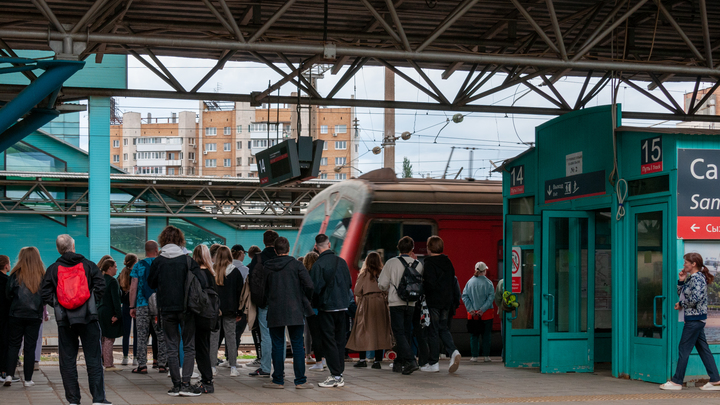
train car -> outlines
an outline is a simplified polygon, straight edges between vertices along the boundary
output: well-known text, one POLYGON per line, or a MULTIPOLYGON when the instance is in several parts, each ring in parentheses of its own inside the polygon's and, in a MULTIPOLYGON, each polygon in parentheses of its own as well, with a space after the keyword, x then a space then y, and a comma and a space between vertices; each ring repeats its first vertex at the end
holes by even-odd
MULTIPOLYGON (((385 261, 398 255, 397 242, 403 236, 411 236, 415 242, 415 253, 420 261, 426 256, 426 240, 432 235, 439 235, 444 241, 444 252, 452 261, 462 290, 473 274, 475 262, 484 261, 489 267, 487 275, 496 286, 502 271, 502 190, 500 181, 481 181, 397 178, 391 169, 381 169, 334 185, 322 191, 310 202, 293 250, 294 256, 299 257, 314 249, 314 236, 322 232, 329 236, 332 250, 348 263, 354 283, 365 258, 370 251, 378 251, 385 261)), ((458 321, 452 322, 451 327, 459 348, 469 350, 469 339, 464 320, 467 315, 462 304, 454 316, 458 321)), ((499 331, 500 321, 496 315, 494 330, 499 331)))

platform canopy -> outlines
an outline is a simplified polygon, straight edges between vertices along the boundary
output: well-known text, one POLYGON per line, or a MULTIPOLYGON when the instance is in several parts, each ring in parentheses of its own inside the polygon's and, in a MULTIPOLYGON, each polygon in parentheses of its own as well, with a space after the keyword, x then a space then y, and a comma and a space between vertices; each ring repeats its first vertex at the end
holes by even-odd
MULTIPOLYGON (((704 0, 302 0, 17 0, 0 2, 0 46, 9 57, 15 49, 54 49, 60 54, 101 60, 104 54, 132 54, 173 88, 174 92, 112 89, 64 89, 60 97, 67 100, 94 95, 106 95, 290 103, 296 99, 270 94, 285 83, 300 88, 307 97, 303 102, 313 104, 557 115, 585 107, 614 77, 663 107, 666 113, 624 112, 624 118, 719 121, 720 117, 695 114, 712 93, 699 91, 701 83, 710 83, 714 91, 720 84, 720 70, 716 69, 714 55, 720 47, 720 2, 704 0), (334 96, 364 65, 385 66, 429 96, 430 102, 339 99, 334 96), (229 61, 252 61, 267 65, 283 77, 268 90, 249 94, 198 93, 198 89, 229 61), (218 62, 193 88, 184 88, 158 57, 169 56, 212 59, 218 62), (491 105, 492 95, 519 84, 545 98, 551 107, 491 105), (301 73, 316 65, 325 65, 332 74, 342 74, 334 89, 321 95, 301 73), (669 81, 689 81, 697 84, 687 109, 672 98, 663 84, 669 81), (464 84, 452 95, 427 75, 430 69, 441 70, 443 79, 457 73, 464 75, 464 84), (557 81, 568 75, 582 78, 584 85, 579 93, 558 90, 557 81), (498 74, 506 79, 498 86, 489 79, 498 74), (400 66, 417 72, 415 80, 400 66)), ((2 97, 10 97, 18 88, 1 86, 2 97)))

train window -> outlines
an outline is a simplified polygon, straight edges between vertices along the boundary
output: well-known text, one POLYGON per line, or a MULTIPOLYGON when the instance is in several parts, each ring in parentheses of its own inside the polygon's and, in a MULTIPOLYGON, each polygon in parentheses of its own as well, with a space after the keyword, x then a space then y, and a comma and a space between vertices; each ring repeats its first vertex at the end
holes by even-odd
POLYGON ((397 244, 400 238, 404 236, 411 236, 415 242, 415 253, 420 260, 427 254, 426 247, 427 238, 436 233, 435 228, 433 223, 418 223, 417 221, 409 222, 375 220, 371 224, 367 232, 365 244, 357 268, 361 268, 365 258, 369 252, 374 251, 379 252, 385 263, 389 259, 398 255, 397 244))
POLYGON ((534 197, 522 197, 518 198, 508 199, 508 215, 534 215, 534 197))
POLYGON ((342 249, 342 247, 354 210, 354 203, 351 201, 343 198, 338 201, 330 214, 329 221, 325 233, 329 238, 331 245, 331 250, 339 255, 342 249))
POLYGON ((315 242, 315 237, 319 234, 322 223, 325 218, 325 205, 323 202, 307 214, 307 215, 302 228, 298 236, 297 242, 294 251, 294 256, 303 256, 314 248, 315 242))

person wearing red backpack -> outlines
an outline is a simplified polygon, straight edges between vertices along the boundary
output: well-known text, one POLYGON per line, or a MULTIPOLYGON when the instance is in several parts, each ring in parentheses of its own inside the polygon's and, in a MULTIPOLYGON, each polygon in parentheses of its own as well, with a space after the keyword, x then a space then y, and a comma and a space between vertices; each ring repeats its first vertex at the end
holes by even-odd
POLYGON ((105 395, 101 345, 102 334, 98 321, 97 303, 101 300, 105 290, 105 279, 96 264, 75 252, 75 241, 69 234, 57 236, 56 245, 61 257, 46 270, 41 289, 44 302, 53 307, 58 329, 58 345, 60 370, 66 397, 70 405, 79 405, 81 398, 77 369, 77 357, 80 339, 82 344, 88 376, 88 384, 94 405, 111 405, 105 395))

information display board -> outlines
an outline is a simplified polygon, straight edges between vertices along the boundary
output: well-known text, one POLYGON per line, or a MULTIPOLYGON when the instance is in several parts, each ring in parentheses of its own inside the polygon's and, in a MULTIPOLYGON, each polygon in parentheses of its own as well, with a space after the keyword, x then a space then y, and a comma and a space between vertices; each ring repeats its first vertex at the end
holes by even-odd
POLYGON ((564 201, 584 197, 596 196, 605 194, 605 170, 580 174, 557 179, 549 180, 545 181, 545 203, 564 201))
POLYGON ((298 149, 295 139, 289 139, 269 148, 259 152, 256 155, 257 161, 258 175, 261 186, 269 186, 278 184, 300 176, 300 166, 298 158, 298 149))
POLYGON ((706 239, 713 240, 720 239, 720 181, 718 177, 718 165, 720 165, 720 150, 714 149, 678 149, 677 192, 677 237, 683 239, 706 239))

